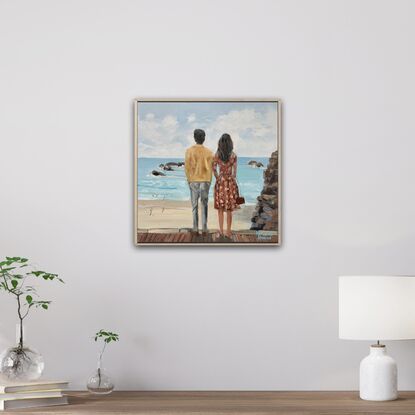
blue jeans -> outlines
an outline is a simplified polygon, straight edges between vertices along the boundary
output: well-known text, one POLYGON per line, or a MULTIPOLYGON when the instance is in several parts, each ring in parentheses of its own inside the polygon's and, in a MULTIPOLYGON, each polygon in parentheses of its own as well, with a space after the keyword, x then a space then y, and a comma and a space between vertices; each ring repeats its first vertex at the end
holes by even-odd
POLYGON ((198 207, 199 197, 201 202, 202 224, 202 229, 205 233, 207 230, 208 208, 209 190, 210 186, 210 182, 190 182, 189 184, 191 199, 193 218, 193 231, 197 232, 199 223, 198 207))

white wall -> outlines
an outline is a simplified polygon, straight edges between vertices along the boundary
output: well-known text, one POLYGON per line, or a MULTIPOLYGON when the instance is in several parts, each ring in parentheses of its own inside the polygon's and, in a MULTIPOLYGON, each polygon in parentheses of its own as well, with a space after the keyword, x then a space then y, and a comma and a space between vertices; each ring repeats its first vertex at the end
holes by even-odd
MULTIPOLYGON (((410 1, 296 1, 178 0, 172 1, 60 0, 3 0, 0 4, 0 254, 27 256, 47 270, 58 272, 67 282, 65 286, 43 284, 43 294, 55 301, 49 311, 33 313, 27 323, 30 342, 45 355, 48 377, 70 379, 74 388, 81 388, 95 365, 95 346, 90 337, 99 328, 118 330, 122 341, 107 350, 106 366, 111 369, 120 389, 304 389, 357 389, 359 363, 370 343, 337 340, 337 274, 414 274, 415 259, 414 132, 415 53, 413 48, 415 3, 410 1), (281 97, 284 106, 283 167, 283 246, 279 248, 135 248, 132 241, 133 175, 132 100, 136 97, 281 97)), ((401 389, 415 389, 414 342, 390 342, 390 351, 399 363, 401 389)), ((1 348, 14 340, 14 303, 1 293, 0 314, 1 348)))

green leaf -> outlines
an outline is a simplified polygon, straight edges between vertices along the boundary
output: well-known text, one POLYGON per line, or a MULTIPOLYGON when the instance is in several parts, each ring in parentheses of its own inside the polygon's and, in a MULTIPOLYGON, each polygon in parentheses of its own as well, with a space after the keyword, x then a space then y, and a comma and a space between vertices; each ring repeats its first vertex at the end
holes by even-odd
POLYGON ((46 304, 42 304, 42 308, 46 310, 48 309, 48 305, 46 304))
POLYGON ((11 283, 14 289, 17 287, 18 283, 18 281, 16 280, 12 280, 11 283))
POLYGON ((96 333, 94 339, 96 341, 101 338, 107 344, 111 342, 114 342, 119 340, 118 334, 110 331, 106 331, 102 329, 96 333))
POLYGON ((26 299, 27 303, 30 304, 31 304, 33 299, 32 296, 28 295, 27 294, 26 299))

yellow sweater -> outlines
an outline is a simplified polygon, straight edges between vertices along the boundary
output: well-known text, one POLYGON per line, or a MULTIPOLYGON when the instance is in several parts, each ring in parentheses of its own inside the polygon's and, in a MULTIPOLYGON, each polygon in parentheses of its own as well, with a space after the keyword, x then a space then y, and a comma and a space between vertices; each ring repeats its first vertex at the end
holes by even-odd
POLYGON ((185 159, 185 171, 188 182, 211 182, 212 178, 212 173, 213 153, 207 148, 202 145, 196 144, 186 150, 185 159))

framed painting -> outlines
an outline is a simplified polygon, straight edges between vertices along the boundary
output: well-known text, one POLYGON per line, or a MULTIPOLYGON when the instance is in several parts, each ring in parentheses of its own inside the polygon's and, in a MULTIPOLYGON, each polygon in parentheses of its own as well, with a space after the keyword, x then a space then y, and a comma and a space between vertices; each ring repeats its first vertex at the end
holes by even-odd
POLYGON ((134 178, 134 240, 136 245, 213 245, 230 246, 253 245, 281 245, 281 102, 277 99, 135 99, 134 104, 134 145, 135 149, 134 178))

